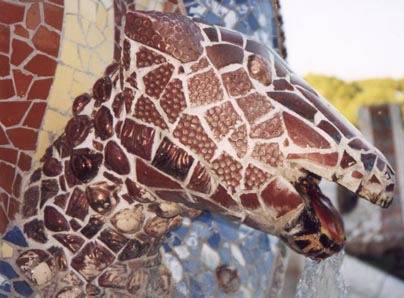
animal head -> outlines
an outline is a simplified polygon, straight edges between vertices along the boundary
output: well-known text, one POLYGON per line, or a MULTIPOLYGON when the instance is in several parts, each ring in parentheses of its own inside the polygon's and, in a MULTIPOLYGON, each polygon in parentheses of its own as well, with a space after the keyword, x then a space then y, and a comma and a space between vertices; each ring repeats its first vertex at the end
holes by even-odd
MULTIPOLYGON (((183 16, 156 12, 129 12, 126 17, 122 45, 122 53, 119 71, 111 72, 113 88, 110 101, 100 100, 101 109, 111 109, 114 115, 115 131, 121 144, 134 158, 136 173, 117 169, 116 173, 130 174, 137 185, 163 200, 176 202, 196 209, 209 210, 242 222, 268 233, 280 236, 295 250, 313 258, 325 258, 342 249, 345 240, 342 219, 318 186, 321 177, 337 183, 378 205, 386 208, 393 198, 394 172, 384 156, 364 139, 362 135, 334 108, 304 81, 296 76, 275 52, 254 40, 234 31, 197 22, 183 16)), ((93 89, 98 98, 102 98, 104 80, 93 89)))

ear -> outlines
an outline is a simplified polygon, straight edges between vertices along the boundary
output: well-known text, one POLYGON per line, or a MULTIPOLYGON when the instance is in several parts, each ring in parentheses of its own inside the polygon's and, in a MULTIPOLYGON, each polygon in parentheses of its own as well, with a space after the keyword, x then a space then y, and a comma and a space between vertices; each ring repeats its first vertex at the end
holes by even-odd
POLYGON ((126 14, 125 34, 131 39, 159 50, 170 55, 184 63, 186 62, 195 61, 201 56, 203 49, 201 42, 203 39, 200 28, 192 21, 188 18, 184 16, 176 14, 164 13, 152 11, 131 11, 126 14))

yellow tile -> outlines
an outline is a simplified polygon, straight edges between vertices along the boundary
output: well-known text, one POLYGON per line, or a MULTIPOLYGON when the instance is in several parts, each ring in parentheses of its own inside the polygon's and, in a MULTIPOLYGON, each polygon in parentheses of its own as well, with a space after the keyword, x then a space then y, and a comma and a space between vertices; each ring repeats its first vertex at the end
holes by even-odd
POLYGON ((90 53, 90 49, 85 47, 78 47, 79 54, 82 67, 82 70, 88 70, 89 60, 90 53))
POLYGON ((101 76, 103 74, 104 70, 107 65, 104 61, 101 60, 99 56, 95 53, 94 52, 91 56, 90 61, 90 72, 97 75, 97 76, 101 76))
POLYGON ((113 48, 114 50, 113 43, 111 42, 105 42, 98 46, 95 51, 98 55, 100 59, 104 61, 104 65, 105 64, 109 65, 113 60, 113 48))
POLYGON ((83 29, 84 36, 86 36, 88 33, 89 28, 91 23, 90 21, 84 18, 80 18, 80 20, 79 20, 81 25, 83 29))
POLYGON ((34 161, 35 163, 34 168, 39 165, 40 160, 42 157, 45 151, 49 146, 50 145, 49 134, 48 132, 42 130, 42 131, 39 132, 38 137, 37 149, 35 154, 34 161))
POLYGON ((83 31, 78 21, 78 16, 76 15, 65 15, 65 19, 64 26, 65 33, 64 38, 77 43, 82 44, 86 44, 86 41, 84 36, 83 31))
POLYGON ((0 248, 0 258, 11 258, 13 255, 13 247, 6 243, 7 242, 2 242, 0 248))
POLYGON ((97 16, 96 25, 98 29, 103 30, 105 27, 107 23, 107 12, 103 5, 98 5, 97 12, 97 16))
POLYGON ((61 114, 53 110, 49 109, 48 109, 45 115, 44 123, 43 126, 43 130, 50 132, 53 132, 64 129, 64 128, 66 124, 69 119, 69 117, 61 114))
POLYGON ((110 27, 114 28, 115 24, 114 15, 114 10, 115 9, 112 8, 108 9, 107 14, 107 26, 110 27))
POLYGON ((74 74, 74 78, 73 78, 71 87, 70 92, 71 97, 75 98, 77 96, 85 92, 91 92, 92 88, 93 85, 95 81, 101 75, 92 75, 87 73, 76 71, 74 74))
POLYGON ((79 13, 84 17, 88 19, 89 21, 94 22, 96 21, 96 18, 97 4, 90 0, 82 0, 78 3, 80 3, 80 9, 79 13))
POLYGON ((68 0, 70 1, 65 1, 64 5, 65 13, 69 13, 76 14, 78 11, 78 0, 68 0))
POLYGON ((72 104, 70 100, 69 91, 71 87, 71 83, 73 79, 73 70, 69 67, 59 64, 56 71, 55 80, 52 86, 48 102, 49 106, 57 110, 64 112, 70 110, 72 104))
POLYGON ((67 40, 65 40, 62 47, 62 51, 60 57, 63 63, 74 68, 81 69, 82 67, 80 60, 77 44, 67 40))
POLYGON ((104 37, 100 30, 98 30, 96 26, 93 24, 91 24, 87 35, 87 43, 89 46, 90 47, 94 47, 98 45, 104 41, 104 37))
POLYGON ((107 10, 112 7, 113 3, 112 0, 101 0, 101 1, 103 4, 105 9, 107 10))

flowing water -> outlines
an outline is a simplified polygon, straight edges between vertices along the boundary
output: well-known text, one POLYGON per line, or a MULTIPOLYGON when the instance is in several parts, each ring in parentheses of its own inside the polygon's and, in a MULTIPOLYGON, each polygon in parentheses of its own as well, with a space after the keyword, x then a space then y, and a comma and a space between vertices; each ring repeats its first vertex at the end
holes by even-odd
POLYGON ((348 294, 341 271, 344 255, 344 251, 343 251, 323 261, 319 262, 306 258, 304 269, 298 284, 296 298, 321 298, 325 297, 330 298, 348 298, 348 294))

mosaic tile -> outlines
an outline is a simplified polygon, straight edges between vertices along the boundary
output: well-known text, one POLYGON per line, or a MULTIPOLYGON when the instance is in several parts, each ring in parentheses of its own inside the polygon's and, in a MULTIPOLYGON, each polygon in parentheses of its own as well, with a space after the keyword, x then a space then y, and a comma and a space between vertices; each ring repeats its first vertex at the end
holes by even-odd
POLYGON ((28 244, 25 239, 24 235, 21 231, 17 226, 14 226, 11 230, 6 233, 2 238, 7 241, 16 245, 23 247, 27 247, 28 245, 28 244))

